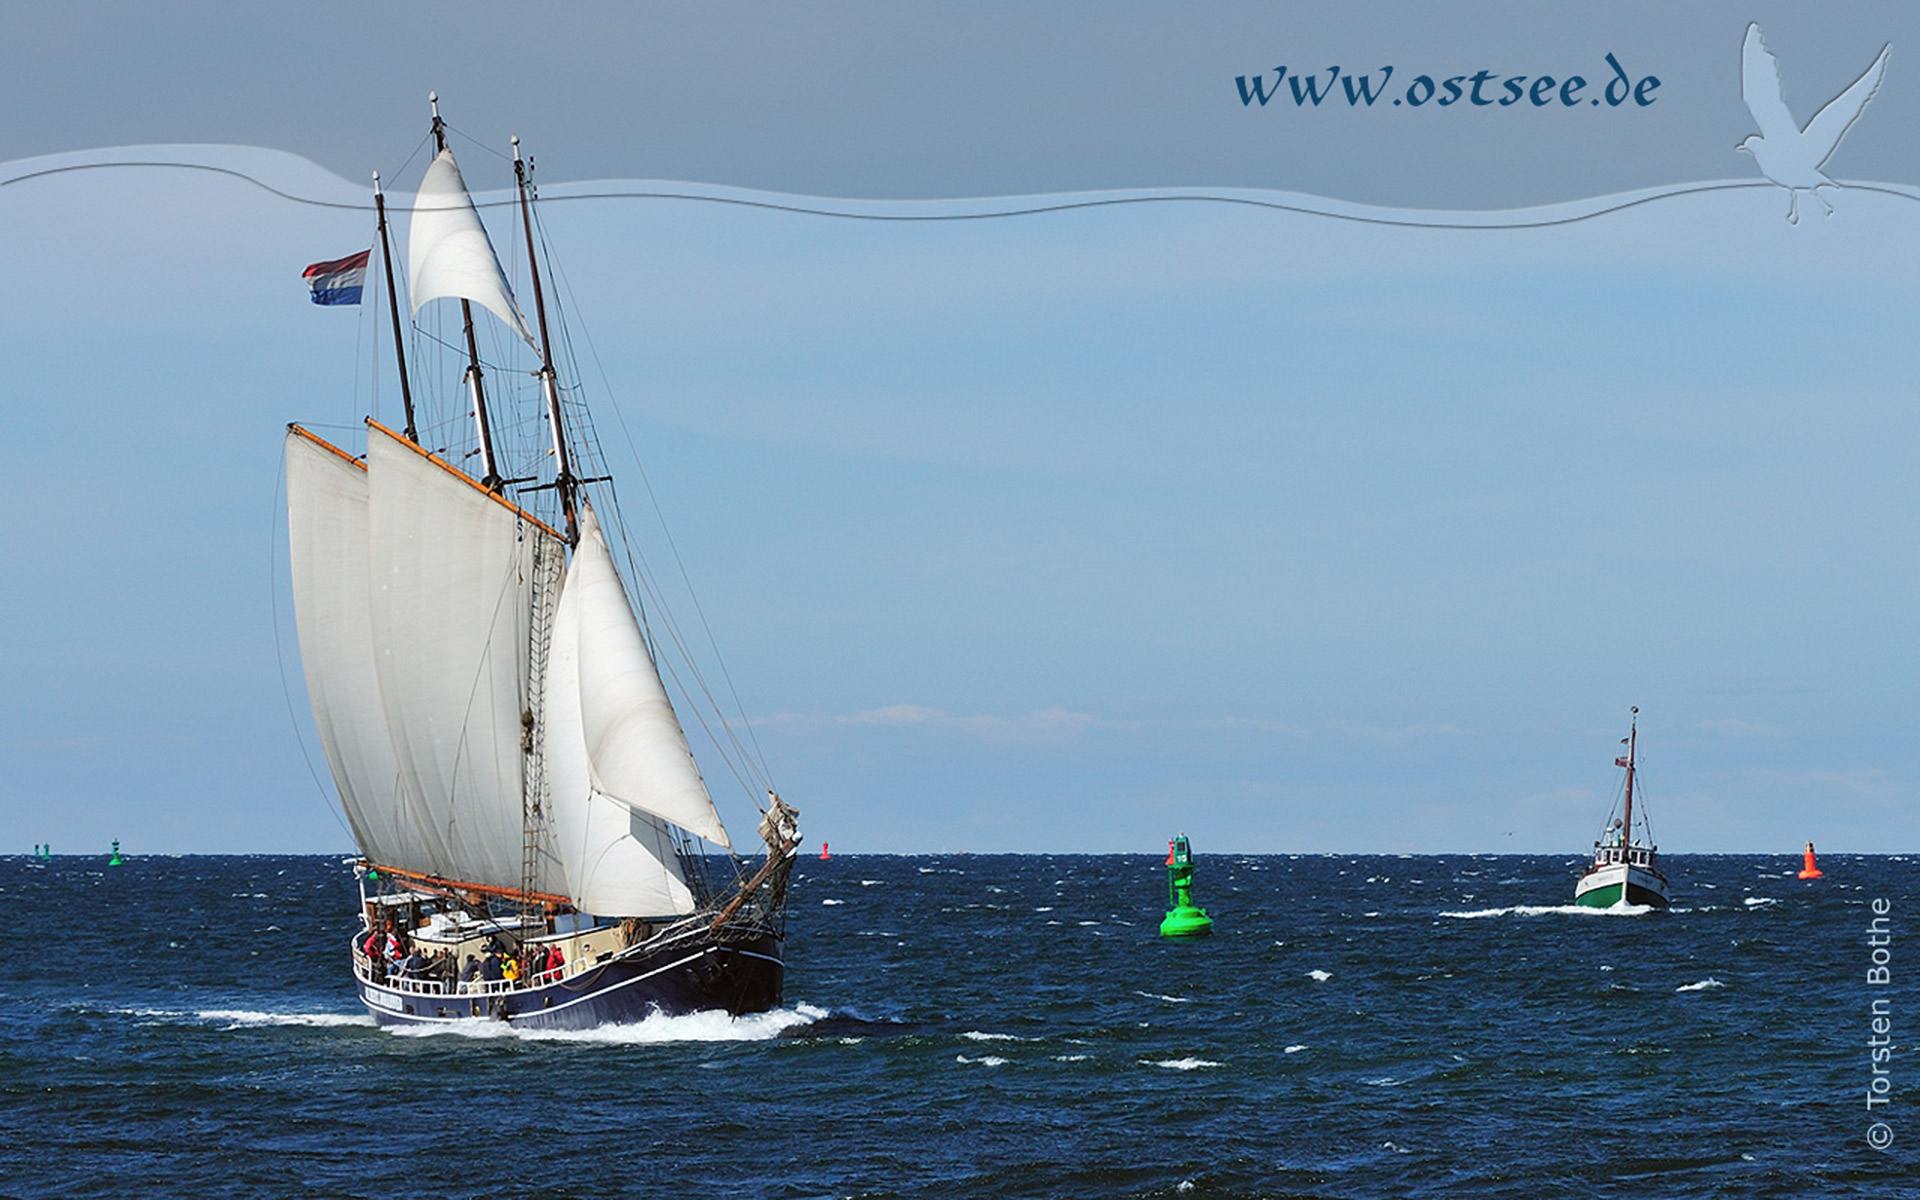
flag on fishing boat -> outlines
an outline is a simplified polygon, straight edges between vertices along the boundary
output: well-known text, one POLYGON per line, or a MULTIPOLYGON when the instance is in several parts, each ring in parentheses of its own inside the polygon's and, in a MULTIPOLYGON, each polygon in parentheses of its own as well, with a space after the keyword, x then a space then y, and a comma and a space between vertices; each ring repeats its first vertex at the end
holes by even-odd
POLYGON ((1625 768, 1631 765, 1627 756, 1620 756, 1616 758, 1614 766, 1618 767, 1625 768))
POLYGON ((302 275, 310 284, 312 303, 319 305, 359 305, 361 301, 370 249, 340 259, 320 262, 308 266, 302 275))

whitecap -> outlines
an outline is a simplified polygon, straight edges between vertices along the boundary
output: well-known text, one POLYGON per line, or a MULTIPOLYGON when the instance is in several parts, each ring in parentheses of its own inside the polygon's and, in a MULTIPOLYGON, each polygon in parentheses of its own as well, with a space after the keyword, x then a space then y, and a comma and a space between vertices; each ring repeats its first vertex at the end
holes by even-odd
POLYGON ((1324 982, 1332 977, 1330 973, 1323 970, 1316 969, 1307 973, 1307 976, 1318 982, 1324 982))
POLYGON ((1776 898, 1766 897, 1747 896, 1742 902, 1748 907, 1757 907, 1763 905, 1774 904, 1778 902, 1776 898))
POLYGON ((1069 1055, 1059 1055, 1053 1056, 1053 1061, 1060 1062, 1074 1062, 1087 1061, 1091 1056, 1084 1054, 1071 1054, 1069 1055))
POLYGON ((844 900, 831 898, 821 900, 822 906, 838 906, 846 903, 844 900))
POLYGON ((970 1058, 964 1055, 957 1055, 955 1061, 959 1063, 995 1067, 1006 1065, 1009 1060, 1000 1056, 987 1055, 975 1058, 970 1058))
POLYGON ((1303 1051, 1309 1048, 1306 1044, 1293 1044, 1284 1048, 1283 1053, 1291 1054, 1303 1051))
POLYGON ((1710 977, 1697 982, 1677 987, 1675 992, 1689 992, 1721 988, 1727 985, 1714 978, 1710 977))
POLYGON ((1222 1066, 1220 1062, 1192 1057, 1163 1060, 1140 1060, 1142 1065, 1151 1065, 1171 1069, 1186 1071, 1222 1066))
POLYGON ((1191 998, 1135 990, 1134 994, 1147 998, 1173 1003, 1184 1003, 1191 1002, 1191 998))
POLYGON ((974 1030, 963 1032, 962 1037, 974 1041, 1018 1041, 1027 1040, 1011 1034, 997 1033, 992 1033, 974 1030))
POLYGON ((883 883, 879 880, 864 879, 859 881, 859 885, 864 887, 877 886, 883 883))

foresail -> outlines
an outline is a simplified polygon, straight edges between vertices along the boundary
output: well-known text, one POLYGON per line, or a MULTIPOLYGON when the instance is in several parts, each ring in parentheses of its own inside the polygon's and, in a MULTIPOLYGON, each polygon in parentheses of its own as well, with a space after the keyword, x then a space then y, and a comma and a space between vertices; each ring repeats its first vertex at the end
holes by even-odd
MULTIPOLYGON (((370 607, 381 701, 403 788, 420 815, 434 863, 430 871, 445 878, 517 890, 523 882, 523 715, 530 711, 526 688, 530 621, 538 566, 549 568, 538 584, 549 592, 558 587, 562 553, 535 554, 535 543, 547 538, 557 550, 559 538, 496 495, 378 425, 368 425, 370 607)), ((535 880, 537 890, 551 891, 554 880, 535 880)))
POLYGON ((411 870, 428 870, 433 859, 417 829, 398 775, 376 674, 368 594, 368 482, 366 470, 345 453, 296 427, 289 429, 286 445, 290 565, 301 658, 318 733, 348 822, 361 852, 375 861, 411 870))
POLYGON ((560 597, 546 670, 547 688, 543 731, 553 835, 569 894, 581 910, 603 916, 664 916, 689 913, 696 907, 664 821, 632 810, 593 790, 581 726, 579 675, 579 592, 570 578, 560 597))
POLYGON ((577 593, 581 724, 592 783, 598 792, 642 813, 654 815, 722 846, 731 845, 663 686, 591 506, 582 505, 579 536, 568 578, 567 593, 577 593))
POLYGON ((537 346, 515 299, 450 150, 442 150, 428 167, 416 196, 408 238, 409 288, 413 313, 433 299, 464 298, 489 309, 531 345, 537 346))

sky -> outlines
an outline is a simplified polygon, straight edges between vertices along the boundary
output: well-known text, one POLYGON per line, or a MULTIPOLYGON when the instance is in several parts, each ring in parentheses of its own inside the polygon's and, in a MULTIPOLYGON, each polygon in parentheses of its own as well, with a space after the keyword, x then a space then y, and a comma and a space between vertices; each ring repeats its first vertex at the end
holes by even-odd
MULTIPOLYGON (((882 202, 886 196, 1004 194, 823 184, 832 206, 720 169, 631 185, 571 187, 564 181, 620 176, 555 167, 545 217, 587 356, 602 440, 644 558, 667 564, 677 550, 781 792, 836 852, 1149 851, 1188 832, 1202 852, 1566 852, 1587 846, 1606 817, 1621 774, 1610 765, 1637 705, 1647 811, 1667 853, 1920 850, 1912 533, 1919 181, 1883 157, 1887 184, 1826 192, 1836 210, 1789 225, 1785 195, 1730 148, 1752 128, 1737 104, 1712 139, 1725 161, 1679 182, 1740 181, 1743 187, 1691 190, 1633 174, 1616 186, 1475 205, 1493 223, 1533 223, 1541 214, 1496 214, 1550 198, 1564 223, 1526 229, 1432 227, 1457 223, 1457 186, 1388 212, 1288 180, 1122 178, 1050 181, 1054 191, 1135 186, 1195 197, 977 220, 863 221, 715 202, 736 198, 872 215, 1034 207, 970 201, 944 209, 882 202), (1647 202, 1600 213, 1604 194, 1653 185, 1647 202)), ((0 337, 12 367, 0 432, 21 517, 0 533, 0 849, 348 852, 299 679, 285 564, 279 442, 287 420, 351 428, 370 407, 391 418, 391 375, 378 385, 384 313, 308 305, 299 271, 372 235, 360 173, 319 143, 165 147, 208 135, 182 82, 139 126, 152 145, 104 153, 70 115, 33 114, 0 174, 0 337), (91 164, 188 162, 235 173, 91 164)), ((1850 47, 1801 103, 1802 117, 1897 40, 1883 97, 1919 104, 1895 32, 1864 6, 1830 39, 1850 47)), ((390 187, 425 126, 425 104, 412 98, 364 132, 390 187)), ((502 145, 501 98, 446 108, 463 135, 502 145)), ((696 733, 700 754, 737 836, 751 810, 696 733)), ((499 159, 459 143, 476 189, 505 187, 499 159)), ((1498 48, 1493 8, 1453 36, 1498 48)), ((1150 58, 1151 29, 1098 29, 1150 58)), ((1877 96, 1859 124, 1866 168, 1877 96)), ((1743 20, 1721 22, 1735 64, 1743 20)))

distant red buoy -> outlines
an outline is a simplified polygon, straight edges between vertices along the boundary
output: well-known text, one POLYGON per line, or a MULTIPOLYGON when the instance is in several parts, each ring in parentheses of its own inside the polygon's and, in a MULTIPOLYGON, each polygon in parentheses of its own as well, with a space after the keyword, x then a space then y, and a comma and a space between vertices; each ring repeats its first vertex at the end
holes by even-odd
POLYGON ((1814 845, 1810 840, 1805 847, 1803 869, 1798 872, 1798 879, 1813 879, 1822 877, 1823 873, 1817 866, 1814 845))
POLYGON ((819 859, 824 861, 830 859, 829 843, 823 842, 819 859))

